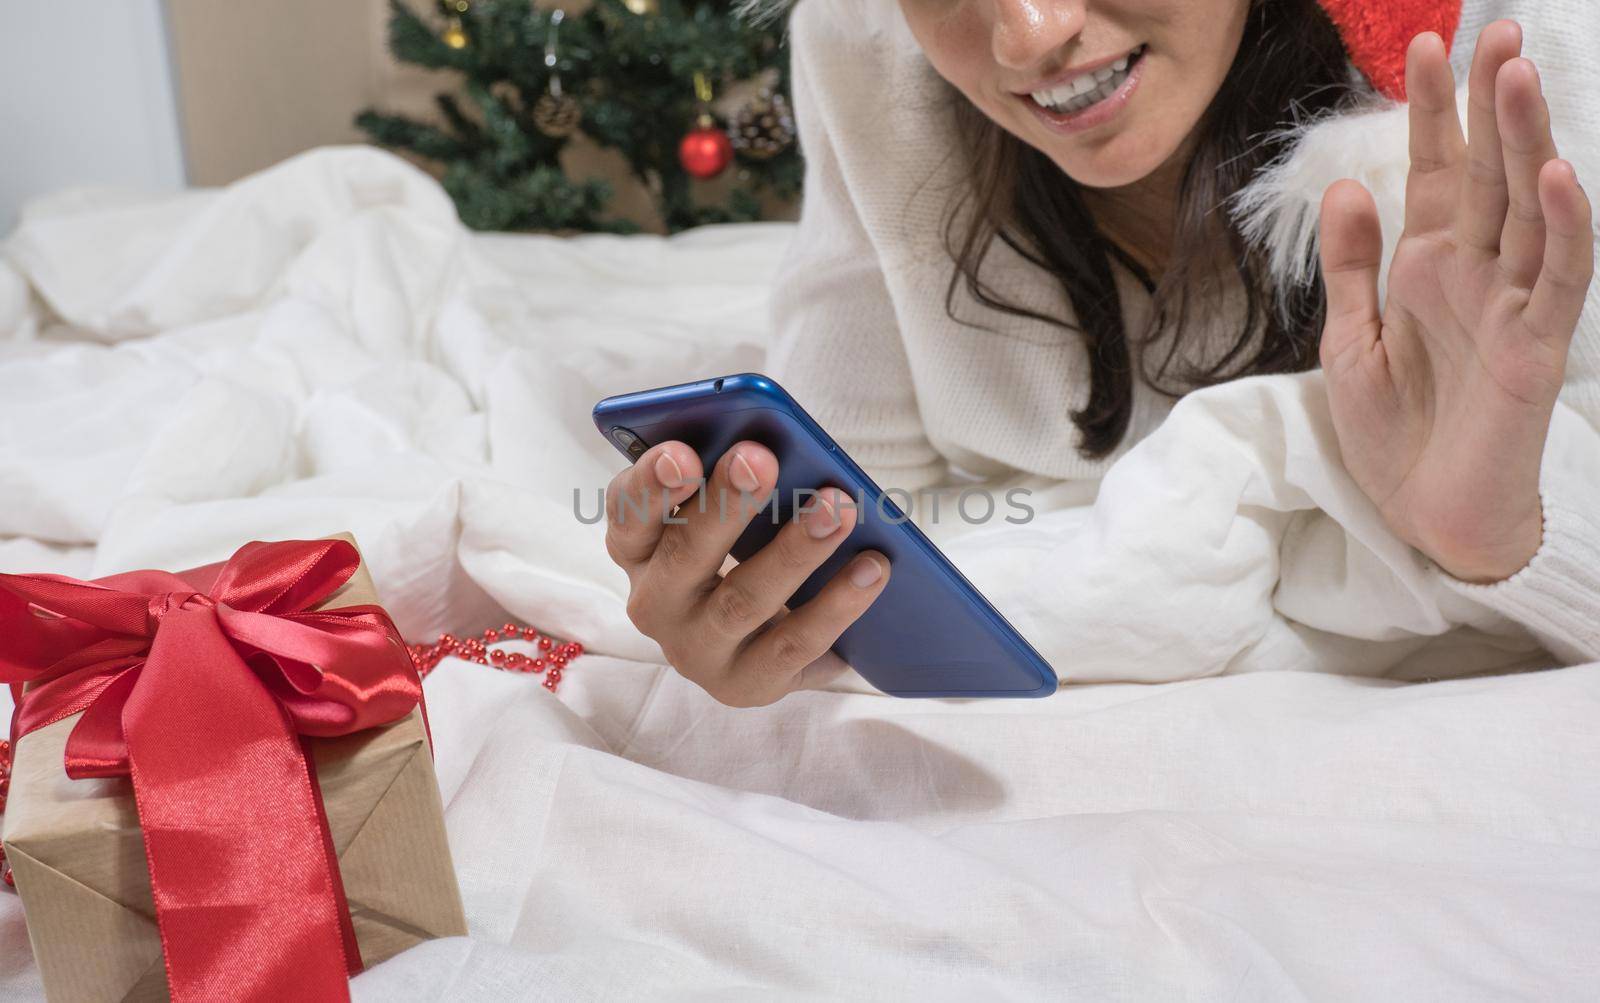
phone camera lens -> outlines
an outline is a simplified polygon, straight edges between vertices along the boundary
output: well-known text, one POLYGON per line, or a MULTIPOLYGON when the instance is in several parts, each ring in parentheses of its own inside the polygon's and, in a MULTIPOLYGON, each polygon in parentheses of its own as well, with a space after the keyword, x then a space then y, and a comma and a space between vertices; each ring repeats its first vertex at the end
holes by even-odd
POLYGON ((643 454, 649 446, 633 432, 625 427, 618 426, 612 428, 610 434, 614 441, 626 451, 631 458, 636 459, 643 454))

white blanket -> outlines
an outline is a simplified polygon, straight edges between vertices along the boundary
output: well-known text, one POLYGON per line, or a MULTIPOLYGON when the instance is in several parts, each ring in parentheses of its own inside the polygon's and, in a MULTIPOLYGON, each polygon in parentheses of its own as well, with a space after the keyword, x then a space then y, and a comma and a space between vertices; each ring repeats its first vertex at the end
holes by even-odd
MULTIPOLYGON (((94 574, 222 559, 243 540, 355 532, 396 621, 411 639, 518 618, 587 644, 554 698, 531 679, 446 662, 426 685, 450 832, 472 935, 420 946, 355 979, 358 999, 570 998, 780 995, 1191 999, 1591 997, 1600 980, 1600 665, 1410 685, 1401 681, 1550 665, 1527 633, 1435 584, 1337 471, 1317 376, 1250 380, 1192 396, 1105 480, 1096 505, 1082 488, 1030 482, 1039 515, 1029 526, 930 524, 934 537, 1055 664, 1072 685, 1045 702, 905 702, 876 695, 852 680, 757 711, 726 710, 674 675, 624 616, 625 578, 605 560, 601 529, 574 518, 622 463, 587 417, 600 395, 762 366, 767 283, 790 230, 782 226, 713 227, 672 239, 469 237, 434 183, 394 158, 369 150, 323 150, 226 189, 157 202, 78 193, 33 207, 0 262, 0 569, 94 574)), ((16 898, 0 895, 0 1001, 40 993, 16 898)), ((1571 448, 1591 431, 1561 410, 1551 449, 1571 448)))

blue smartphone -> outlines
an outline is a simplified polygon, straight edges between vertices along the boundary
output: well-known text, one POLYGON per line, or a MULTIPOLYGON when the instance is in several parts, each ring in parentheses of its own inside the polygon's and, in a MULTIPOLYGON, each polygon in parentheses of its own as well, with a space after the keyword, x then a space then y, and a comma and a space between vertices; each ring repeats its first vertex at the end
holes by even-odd
POLYGON ((842 634, 832 649, 878 690, 900 697, 1045 697, 1058 690, 1055 671, 790 395, 769 377, 747 373, 610 397, 595 406, 592 417, 599 431, 633 462, 659 441, 683 441, 697 452, 707 473, 734 443, 750 439, 771 449, 780 464, 779 481, 765 508, 754 517, 730 553, 745 561, 769 542, 798 509, 812 502, 810 492, 832 485, 856 501, 858 521, 839 548, 788 600, 791 609, 813 597, 857 553, 875 549, 890 559, 890 581, 871 607, 842 634))

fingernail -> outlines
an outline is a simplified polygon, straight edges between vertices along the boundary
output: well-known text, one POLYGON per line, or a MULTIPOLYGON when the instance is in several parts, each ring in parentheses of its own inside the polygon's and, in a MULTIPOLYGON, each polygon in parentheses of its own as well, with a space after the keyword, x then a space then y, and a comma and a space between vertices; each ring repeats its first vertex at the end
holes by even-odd
POLYGON ((668 488, 674 488, 680 486, 684 480, 684 476, 680 466, 669 453, 663 452, 654 463, 654 471, 659 481, 668 488))
POLYGON ((853 586, 862 589, 868 588, 877 583, 882 576, 881 570, 877 562, 871 558, 862 555, 853 561, 848 571, 849 580, 853 586))
POLYGON ((742 492, 749 493, 756 491, 759 486, 759 481, 753 469, 742 453, 736 453, 731 466, 731 479, 734 486, 742 492))
POLYGON ((814 498, 807 511, 802 513, 802 523, 807 533, 811 538, 820 540, 830 536, 838 527, 840 523, 835 507, 824 497, 819 495, 814 498))

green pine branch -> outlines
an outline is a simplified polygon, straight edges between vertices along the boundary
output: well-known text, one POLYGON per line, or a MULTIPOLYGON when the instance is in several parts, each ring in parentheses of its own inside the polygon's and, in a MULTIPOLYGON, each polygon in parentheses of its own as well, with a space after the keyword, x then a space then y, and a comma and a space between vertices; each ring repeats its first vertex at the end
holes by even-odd
POLYGON ((717 89, 775 71, 781 92, 788 93, 789 70, 781 23, 755 26, 733 17, 734 0, 660 0, 657 15, 634 15, 621 0, 596 0, 584 14, 566 17, 559 27, 556 65, 544 64, 553 19, 524 0, 474 0, 460 19, 466 45, 453 49, 442 37, 449 18, 443 9, 426 18, 399 0, 391 0, 390 47, 400 61, 459 74, 457 89, 436 98, 442 121, 428 124, 368 109, 355 122, 375 142, 432 160, 443 166, 444 184, 467 225, 481 229, 627 229, 628 225, 606 217, 610 187, 589 179, 567 177, 558 159, 568 139, 544 134, 535 121, 534 109, 558 73, 564 90, 581 108, 580 131, 600 146, 621 152, 634 176, 657 193, 658 211, 670 232, 706 223, 759 220, 763 193, 791 200, 798 195, 804 167, 795 143, 767 161, 735 158, 736 183, 723 203, 713 202, 677 161, 677 147, 700 111, 693 84, 698 72, 717 89))

